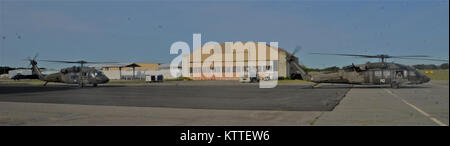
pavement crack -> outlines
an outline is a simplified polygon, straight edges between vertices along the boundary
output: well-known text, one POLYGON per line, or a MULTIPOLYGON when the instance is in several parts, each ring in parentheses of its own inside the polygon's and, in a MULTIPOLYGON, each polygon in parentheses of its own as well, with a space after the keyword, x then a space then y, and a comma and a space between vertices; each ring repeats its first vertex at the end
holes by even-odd
POLYGON ((317 120, 322 116, 324 112, 320 112, 320 114, 316 116, 310 124, 310 125, 314 125, 317 120))

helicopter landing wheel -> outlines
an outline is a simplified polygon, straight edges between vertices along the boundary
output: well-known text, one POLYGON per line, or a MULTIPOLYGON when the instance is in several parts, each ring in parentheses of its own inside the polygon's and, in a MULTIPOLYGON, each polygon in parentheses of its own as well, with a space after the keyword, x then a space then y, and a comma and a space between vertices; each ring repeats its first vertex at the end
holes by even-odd
POLYGON ((93 84, 93 87, 97 87, 98 85, 97 84, 93 84))

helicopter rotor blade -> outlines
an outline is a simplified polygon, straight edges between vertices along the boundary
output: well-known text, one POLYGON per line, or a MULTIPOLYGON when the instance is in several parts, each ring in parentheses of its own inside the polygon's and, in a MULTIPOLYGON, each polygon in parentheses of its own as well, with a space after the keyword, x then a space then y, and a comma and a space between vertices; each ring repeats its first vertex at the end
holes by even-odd
POLYGON ((403 57, 396 57, 394 58, 401 59, 406 59, 417 60, 421 60, 436 61, 442 61, 447 62, 450 60, 440 59, 426 58, 417 58, 403 57))
POLYGON ((69 61, 55 60, 38 60, 41 61, 49 62, 62 63, 82 63, 79 61, 69 61))
POLYGON ((119 63, 117 62, 90 62, 81 60, 79 61, 72 61, 56 60, 39 60, 42 61, 49 62, 64 63, 70 63, 85 64, 106 64, 115 63, 119 63))
POLYGON ((120 63, 118 62, 87 62, 85 63, 94 64, 111 64, 120 63))
POLYGON ((290 54, 294 55, 303 48, 300 46, 296 46, 295 50, 290 54))
POLYGON ((376 56, 368 55, 352 54, 342 54, 326 53, 309 53, 309 54, 324 55, 330 55, 345 56, 359 57, 372 58, 379 58, 376 56))
POLYGON ((406 58, 423 57, 429 57, 431 56, 423 55, 415 55, 399 56, 392 56, 384 54, 374 55, 369 55, 353 54, 342 54, 326 53, 309 53, 312 54, 325 55, 329 55, 346 56, 358 57, 371 58, 406 58))
POLYGON ((392 58, 407 57, 430 57, 432 56, 422 55, 409 55, 407 56, 389 56, 392 58))
POLYGON ((36 53, 33 59, 33 60, 37 60, 36 59, 39 55, 39 53, 36 53))

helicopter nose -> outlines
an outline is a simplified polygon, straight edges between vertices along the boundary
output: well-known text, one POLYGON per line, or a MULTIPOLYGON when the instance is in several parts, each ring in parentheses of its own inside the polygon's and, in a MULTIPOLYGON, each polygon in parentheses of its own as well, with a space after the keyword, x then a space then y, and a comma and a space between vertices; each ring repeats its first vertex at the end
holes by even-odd
POLYGON ((423 79, 423 83, 426 83, 430 81, 430 78, 426 76, 424 76, 423 79))
POLYGON ((101 83, 105 83, 109 82, 109 78, 108 78, 105 76, 100 76, 98 77, 97 78, 97 82, 101 83))
POLYGON ((102 82, 105 83, 109 82, 109 78, 105 76, 102 77, 102 82))

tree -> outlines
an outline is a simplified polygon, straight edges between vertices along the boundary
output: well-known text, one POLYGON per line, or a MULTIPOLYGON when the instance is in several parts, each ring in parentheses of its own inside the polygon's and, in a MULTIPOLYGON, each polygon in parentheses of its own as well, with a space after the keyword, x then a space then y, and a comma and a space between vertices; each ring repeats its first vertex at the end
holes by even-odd
POLYGON ((6 74, 10 71, 8 70, 12 70, 12 68, 5 66, 1 66, 0 69, 0 74, 6 74))
POLYGON ((424 65, 426 64, 420 64, 418 65, 413 65, 413 67, 417 69, 422 69, 420 70, 425 69, 436 69, 440 68, 436 65, 432 64, 424 65))
POLYGON ((448 63, 444 63, 440 65, 439 68, 442 69, 449 69, 449 64, 448 63))

